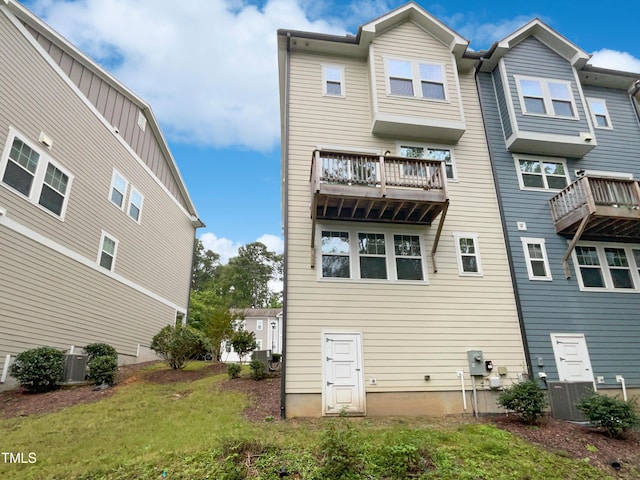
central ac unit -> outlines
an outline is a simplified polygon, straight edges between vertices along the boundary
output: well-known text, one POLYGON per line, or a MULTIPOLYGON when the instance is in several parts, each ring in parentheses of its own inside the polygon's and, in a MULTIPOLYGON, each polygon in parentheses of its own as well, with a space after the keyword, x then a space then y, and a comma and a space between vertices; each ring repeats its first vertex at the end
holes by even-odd
POLYGON ((559 419, 574 421, 587 421, 587 417, 582 412, 577 409, 576 404, 593 394, 594 390, 593 382, 563 382, 547 381, 549 400, 553 417, 559 419))
POLYGON ((81 382, 85 381, 86 370, 88 357, 83 354, 66 354, 65 357, 63 380, 64 383, 77 382, 81 382))

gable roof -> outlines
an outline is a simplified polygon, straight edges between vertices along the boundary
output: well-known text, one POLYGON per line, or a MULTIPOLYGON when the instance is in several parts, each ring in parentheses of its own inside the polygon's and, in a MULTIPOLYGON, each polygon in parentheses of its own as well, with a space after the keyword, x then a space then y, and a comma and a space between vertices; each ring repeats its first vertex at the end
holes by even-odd
MULTIPOLYGON (((175 200, 180 206, 184 205, 194 227, 198 228, 205 226, 199 218, 176 163, 150 106, 143 100, 87 56, 43 21, 16 0, 0 0, 0 9, 11 18, 12 16, 29 29, 37 32, 55 45, 103 81, 128 99, 142 111, 147 119, 147 127, 153 131, 154 137, 164 157, 172 177, 175 181, 183 201, 175 200)), ((128 145, 122 137, 116 134, 118 139, 128 145)), ((103 121, 108 124, 102 116, 103 121)))

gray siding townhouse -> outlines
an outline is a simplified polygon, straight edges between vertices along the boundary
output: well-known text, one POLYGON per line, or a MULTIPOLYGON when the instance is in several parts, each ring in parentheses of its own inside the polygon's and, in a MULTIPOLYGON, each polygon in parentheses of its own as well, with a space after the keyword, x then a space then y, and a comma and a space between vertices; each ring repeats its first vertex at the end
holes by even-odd
POLYGON ((497 188, 529 364, 534 378, 552 381, 593 383, 594 388, 620 394, 621 387, 640 388, 640 372, 636 360, 640 343, 640 191, 637 180, 640 176, 640 128, 638 118, 638 75, 596 68, 588 64, 589 55, 543 23, 536 19, 493 46, 479 63, 477 76, 490 152, 497 188))
POLYGON ((345 410, 353 415, 439 415, 497 411, 495 389, 514 383, 525 370, 525 355, 474 74, 477 58, 466 54, 468 42, 416 4, 411 2, 360 27, 356 36, 336 36, 288 30, 278 31, 282 136, 284 232, 285 236, 283 411, 285 417, 335 415, 345 410))
POLYGON ((134 362, 146 355, 151 338, 161 328, 187 313, 195 228, 202 226, 174 161, 149 106, 16 1, 0 2, 0 355, 1 389, 12 384, 7 372, 12 357, 23 350, 46 345, 77 353, 86 343, 105 342, 117 348, 121 362, 134 362))
MULTIPOLYGON (((236 328, 245 330, 255 334, 257 346, 257 350, 269 350, 273 353, 281 354, 282 350, 282 309, 277 309, 250 308, 248 309, 234 309, 231 311, 238 316, 235 322, 236 328)), ((238 362, 241 360, 228 341, 223 343, 221 360, 225 362, 238 362)), ((249 356, 243 360, 244 361, 249 360, 249 356)))

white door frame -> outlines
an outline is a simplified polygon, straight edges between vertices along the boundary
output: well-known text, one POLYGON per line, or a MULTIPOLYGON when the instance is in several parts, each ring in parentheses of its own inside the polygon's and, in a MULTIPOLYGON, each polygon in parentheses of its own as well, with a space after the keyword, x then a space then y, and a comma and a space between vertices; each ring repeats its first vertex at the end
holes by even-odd
MULTIPOLYGON (((357 415, 366 415, 366 396, 364 380, 363 361, 362 332, 344 331, 322 331, 321 336, 322 346, 321 350, 322 354, 321 362, 322 378, 322 416, 333 415, 327 412, 327 402, 328 398, 327 391, 328 380, 327 375, 327 359, 329 351, 327 350, 328 338, 332 336, 347 335, 355 337, 356 355, 356 386, 358 387, 360 398, 358 411, 348 412, 357 415)), ((335 414, 338 415, 341 411, 336 411, 335 414)))
POLYGON ((556 347, 560 342, 558 338, 561 337, 568 337, 574 339, 579 342, 584 349, 583 353, 584 355, 583 361, 585 370, 591 378, 584 381, 592 381, 594 385, 594 390, 596 387, 595 378, 591 364, 586 339, 584 333, 550 333, 550 336, 556 364, 556 368, 558 372, 559 381, 567 381, 566 373, 561 366, 563 366, 560 349, 556 347))

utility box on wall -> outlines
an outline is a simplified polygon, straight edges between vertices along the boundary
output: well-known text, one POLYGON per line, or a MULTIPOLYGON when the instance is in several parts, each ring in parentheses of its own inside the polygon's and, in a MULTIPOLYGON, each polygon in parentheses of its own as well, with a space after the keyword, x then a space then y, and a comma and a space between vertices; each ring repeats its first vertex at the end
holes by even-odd
POLYGON ((469 367, 469 371, 471 376, 483 376, 487 374, 485 363, 482 351, 478 350, 470 350, 467 351, 469 367))

